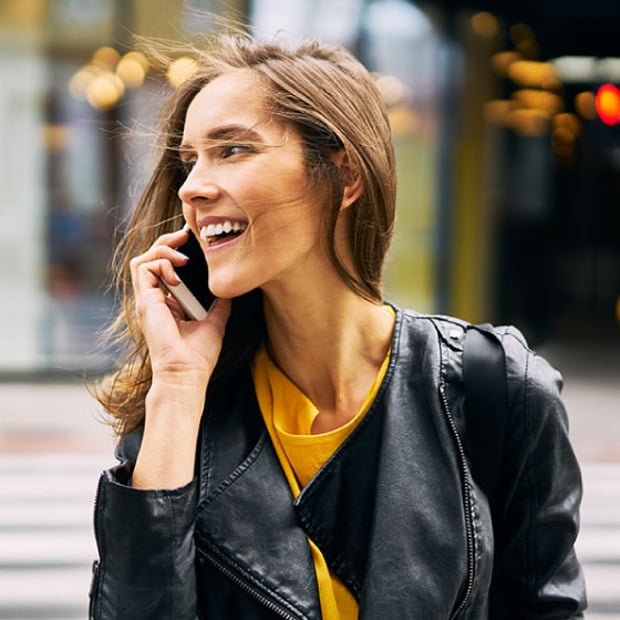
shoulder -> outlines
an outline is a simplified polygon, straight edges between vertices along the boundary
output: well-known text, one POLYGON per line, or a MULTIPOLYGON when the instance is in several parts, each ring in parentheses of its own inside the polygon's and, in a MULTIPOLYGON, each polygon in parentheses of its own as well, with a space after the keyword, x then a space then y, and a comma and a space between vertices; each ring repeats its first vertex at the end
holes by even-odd
POLYGON ((519 401, 513 405, 539 414, 550 411, 550 405, 554 405, 551 409, 555 408, 560 398, 563 382, 561 373, 555 368, 542 356, 530 347, 525 337, 516 326, 499 326, 492 329, 501 343, 505 353, 507 382, 511 398, 519 401))
MULTIPOLYGON (((547 360, 531 349, 523 333, 515 326, 485 324, 484 328, 501 344, 505 359, 507 383, 511 400, 521 398, 530 400, 538 396, 557 397, 562 389, 562 378, 559 372, 549 364, 547 360)), ((467 321, 450 315, 420 313, 415 311, 394 306, 397 313, 397 327, 400 340, 409 343, 414 338, 428 347, 436 346, 440 350, 442 367, 445 374, 444 379, 461 383, 463 372, 463 354, 467 332, 479 327, 467 321)))
POLYGON ((445 315, 421 313, 411 309, 401 308, 395 305, 391 304, 396 313, 395 332, 395 339, 407 342, 414 339, 418 345, 429 346, 445 343, 458 349, 462 347, 462 343, 468 326, 467 322, 457 318, 445 315))

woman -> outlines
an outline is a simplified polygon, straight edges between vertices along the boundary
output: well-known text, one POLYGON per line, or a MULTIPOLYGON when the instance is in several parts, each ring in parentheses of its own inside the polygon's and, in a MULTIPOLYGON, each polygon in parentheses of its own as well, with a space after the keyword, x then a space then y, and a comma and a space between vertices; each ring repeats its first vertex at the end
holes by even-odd
POLYGON ((380 274, 394 223, 395 167, 390 132, 379 94, 368 72, 344 50, 309 42, 294 50, 241 37, 220 38, 201 59, 201 70, 182 85, 163 112, 165 148, 133 217, 123 248, 120 278, 124 307, 115 327, 129 347, 127 359, 99 397, 116 419, 121 464, 103 474, 98 488, 95 523, 100 559, 95 568, 91 605, 92 618, 376 619, 431 618, 579 618, 585 605, 582 575, 573 551, 581 492, 578 468, 567 438, 566 419, 558 394, 558 374, 529 351, 516 329, 497 330, 506 352, 510 404, 499 497, 487 498, 471 476, 461 444, 469 444, 463 410, 462 351, 466 325, 458 320, 415 314, 383 303, 380 274), (198 236, 209 266, 209 287, 218 299, 206 320, 188 321, 161 285, 178 283, 174 269, 188 260, 176 250, 191 234, 198 236), (495 542, 488 499, 497 507, 495 542), (186 221, 191 231, 177 230, 186 221))

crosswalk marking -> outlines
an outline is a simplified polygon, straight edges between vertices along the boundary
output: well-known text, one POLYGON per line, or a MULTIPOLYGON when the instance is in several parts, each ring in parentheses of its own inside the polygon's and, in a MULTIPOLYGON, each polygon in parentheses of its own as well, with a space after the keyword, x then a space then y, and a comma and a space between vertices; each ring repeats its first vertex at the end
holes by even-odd
POLYGON ((34 454, 16 453, 0 455, 0 618, 10 620, 82 620, 87 617, 92 562, 97 557, 92 528, 94 497, 99 471, 111 464, 111 453, 81 454, 34 454))
MULTIPOLYGON (((7 620, 82 620, 87 614, 91 566, 96 554, 92 523, 95 490, 99 472, 113 463, 111 453, 97 452, 93 454, 26 454, 20 453, 0 455, 0 618, 7 620)), ((582 507, 582 528, 576 549, 583 564, 588 588, 590 611, 587 615, 588 620, 620 620, 620 485, 620 463, 587 463, 583 465, 584 499, 582 507)))
POLYGON ((584 463, 582 467, 584 486, 584 494, 581 513, 581 530, 576 546, 577 553, 583 565, 588 592, 589 610, 586 617, 590 620, 620 620, 620 463, 584 463))

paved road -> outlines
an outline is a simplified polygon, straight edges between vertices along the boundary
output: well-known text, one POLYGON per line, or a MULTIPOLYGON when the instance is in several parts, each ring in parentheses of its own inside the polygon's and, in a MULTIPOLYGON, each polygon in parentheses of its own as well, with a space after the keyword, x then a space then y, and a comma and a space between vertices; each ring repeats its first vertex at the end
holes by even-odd
POLYGON ((101 468, 101 455, 75 454, 19 454, 0 455, 0 597, 0 618, 15 620, 42 620, 55 619, 74 620, 87 618, 87 596, 90 580, 90 568, 96 555, 92 532, 93 482, 101 468))
POLYGON ((583 467, 584 485, 584 500, 582 506, 582 527, 577 546, 577 552, 583 564, 590 602, 589 611, 586 617, 590 620, 620 620, 620 463, 584 463, 583 467))
POLYGON ((82 386, 75 384, 0 384, 0 620, 84 620, 87 616, 91 566, 96 554, 92 526, 92 515, 96 483, 100 471, 111 464, 112 442, 110 431, 97 421, 98 410, 82 386))

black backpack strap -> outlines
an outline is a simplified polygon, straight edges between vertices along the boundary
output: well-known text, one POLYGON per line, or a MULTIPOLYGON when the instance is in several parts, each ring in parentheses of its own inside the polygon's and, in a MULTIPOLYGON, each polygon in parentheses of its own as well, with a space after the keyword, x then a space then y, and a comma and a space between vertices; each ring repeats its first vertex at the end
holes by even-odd
POLYGON ((468 326, 465 338, 463 370, 465 393, 465 412, 467 429, 466 448, 471 464, 473 477, 489 499, 492 511, 497 497, 497 488, 500 471, 508 404, 505 353, 500 340, 490 324, 468 326))

